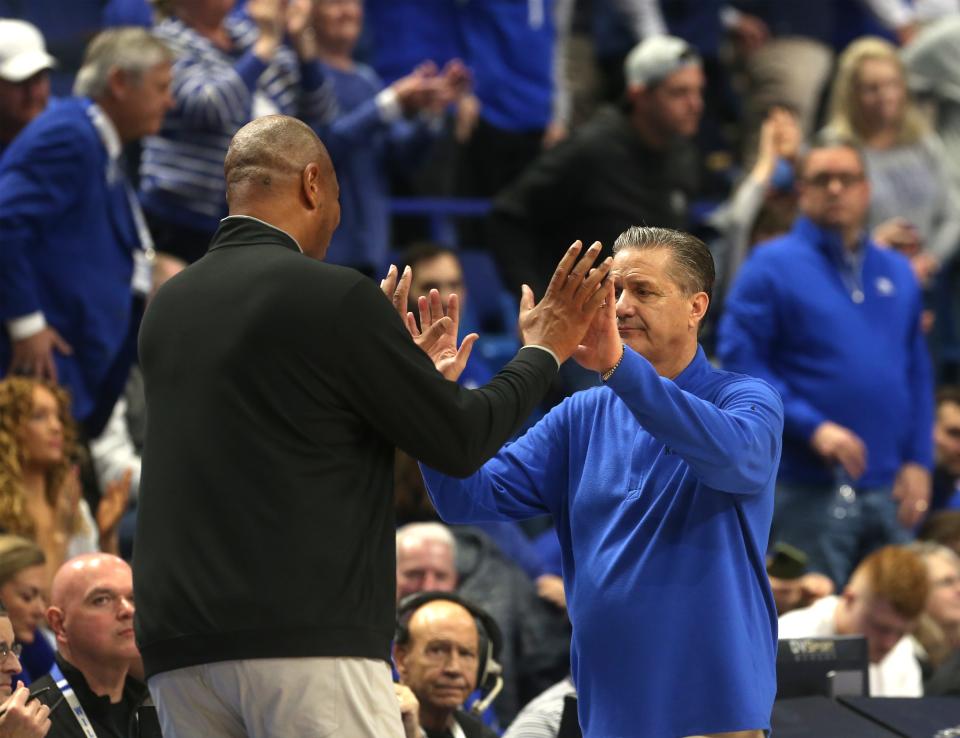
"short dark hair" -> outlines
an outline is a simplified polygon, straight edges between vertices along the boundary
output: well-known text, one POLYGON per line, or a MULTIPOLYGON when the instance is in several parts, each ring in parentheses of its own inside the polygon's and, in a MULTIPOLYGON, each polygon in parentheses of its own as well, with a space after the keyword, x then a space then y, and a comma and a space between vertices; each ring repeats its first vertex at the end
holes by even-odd
POLYGON ((699 238, 687 233, 671 229, 658 227, 632 226, 622 233, 616 240, 612 252, 616 254, 625 249, 650 250, 663 248, 671 251, 672 263, 668 270, 671 277, 687 297, 701 291, 711 298, 715 277, 715 267, 713 257, 706 245, 699 238))
POLYGON ((937 390, 935 398, 935 404, 937 408, 944 404, 954 404, 960 406, 960 386, 950 385, 944 385, 937 390))
POLYGON ((415 269, 417 265, 423 262, 432 260, 443 255, 450 255, 459 260, 455 250, 449 247, 430 241, 419 241, 412 244, 401 253, 400 260, 403 265, 415 269))

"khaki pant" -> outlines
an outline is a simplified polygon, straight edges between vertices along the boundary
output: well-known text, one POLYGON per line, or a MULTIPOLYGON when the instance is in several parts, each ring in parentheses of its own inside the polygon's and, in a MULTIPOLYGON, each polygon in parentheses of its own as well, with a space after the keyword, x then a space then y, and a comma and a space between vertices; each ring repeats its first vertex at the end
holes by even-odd
POLYGON ((149 679, 148 685, 157 709, 164 738, 404 738, 398 703, 391 680, 390 668, 382 661, 354 658, 284 658, 240 660, 201 665, 161 673, 149 679))

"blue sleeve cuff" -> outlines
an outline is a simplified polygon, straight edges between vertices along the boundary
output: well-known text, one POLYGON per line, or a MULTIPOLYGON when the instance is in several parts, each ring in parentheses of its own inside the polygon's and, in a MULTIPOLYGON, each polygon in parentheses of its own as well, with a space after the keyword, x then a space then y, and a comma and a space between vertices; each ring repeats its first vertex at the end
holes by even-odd
POLYGON ((320 88, 325 80, 325 74, 322 66, 320 62, 316 60, 312 60, 305 62, 301 62, 300 67, 301 81, 301 85, 304 90, 308 92, 314 91, 320 88))
POLYGON ((255 90, 259 78, 266 69, 268 65, 250 50, 243 55, 235 64, 234 69, 244 82, 247 87, 251 92, 255 90))

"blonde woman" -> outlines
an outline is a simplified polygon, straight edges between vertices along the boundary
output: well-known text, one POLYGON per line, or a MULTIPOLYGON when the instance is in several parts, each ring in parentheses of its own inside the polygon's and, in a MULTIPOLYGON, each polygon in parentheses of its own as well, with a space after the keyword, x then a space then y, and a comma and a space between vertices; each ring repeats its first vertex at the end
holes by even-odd
POLYGON ((46 558, 40 547, 30 540, 14 535, 0 535, 0 602, 8 613, 16 640, 23 648, 21 655, 22 672, 18 675, 17 680, 27 684, 48 672, 54 660, 53 646, 42 634, 41 630, 45 625, 45 615, 47 603, 46 588, 46 558))
POLYGON ((929 587, 929 594, 924 612, 919 619, 914 635, 922 650, 918 650, 921 660, 926 662, 933 673, 954 654, 960 651, 960 557, 951 549, 934 542, 915 542, 908 546, 921 557, 926 567, 929 587))
POLYGON ((129 494, 129 475, 109 486, 98 508, 96 522, 83 498, 76 463, 79 453, 74 422, 69 413, 69 399, 62 388, 29 378, 9 377, 0 382, 0 530, 34 540, 45 555, 47 568, 45 580, 48 584, 54 573, 68 557, 102 548, 116 551, 118 526, 129 494))
POLYGON ((858 143, 864 151, 871 192, 871 201, 868 225, 877 240, 902 250, 911 260, 920 282, 926 282, 936 269, 954 254, 960 242, 960 213, 957 196, 940 141, 928 126, 908 93, 903 63, 896 48, 882 38, 866 37, 853 42, 841 56, 831 96, 827 133, 858 143))

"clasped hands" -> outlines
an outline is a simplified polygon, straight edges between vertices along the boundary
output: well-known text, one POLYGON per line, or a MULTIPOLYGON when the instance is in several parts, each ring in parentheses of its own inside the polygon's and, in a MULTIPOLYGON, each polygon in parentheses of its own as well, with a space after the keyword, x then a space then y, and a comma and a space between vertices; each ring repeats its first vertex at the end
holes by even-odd
MULTIPOLYGON (((558 265, 539 304, 528 285, 523 285, 519 313, 519 331, 524 345, 536 345, 551 351, 561 363, 571 356, 586 368, 601 372, 610 369, 620 358, 622 346, 616 326, 615 294, 612 282, 608 277, 613 260, 608 257, 594 267, 601 250, 600 242, 596 242, 584 252, 582 242, 576 241, 570 246, 558 265)), ((445 307, 438 291, 431 290, 429 296, 418 296, 419 328, 413 312, 406 310, 412 274, 408 266, 400 275, 392 264, 380 287, 400 315, 413 339, 445 377, 455 381, 460 375, 479 336, 472 332, 457 346, 461 302, 456 294, 450 294, 445 307)))

